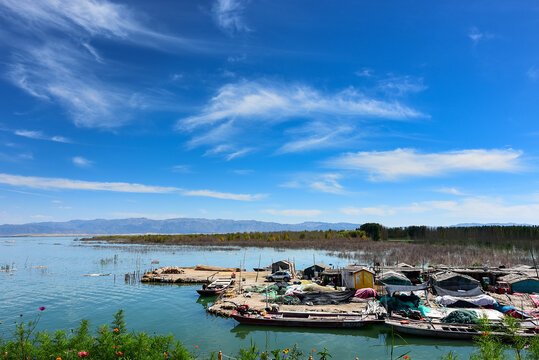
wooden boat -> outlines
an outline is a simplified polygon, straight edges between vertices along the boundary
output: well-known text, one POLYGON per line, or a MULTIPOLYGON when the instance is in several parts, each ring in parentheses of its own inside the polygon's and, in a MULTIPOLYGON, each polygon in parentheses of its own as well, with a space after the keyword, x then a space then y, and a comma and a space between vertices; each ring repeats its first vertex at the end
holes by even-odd
POLYGON ((256 272, 261 272, 270 271, 272 270, 271 266, 267 266, 269 267, 258 268, 254 268, 252 269, 256 272))
POLYGON ((226 278, 224 279, 217 279, 208 285, 204 284, 202 288, 197 290, 198 294, 202 296, 212 296, 217 295, 221 293, 227 289, 233 284, 234 280, 230 278, 226 278))
POLYGON ((333 328, 356 328, 375 323, 384 322, 380 320, 374 315, 365 315, 353 313, 333 313, 311 312, 298 312, 288 311, 269 313, 265 315, 255 312, 243 312, 233 311, 232 317, 241 324, 278 326, 291 327, 310 327, 333 328))
MULTIPOLYGON (((482 336, 483 332, 475 325, 465 324, 454 324, 435 322, 411 320, 405 320, 398 318, 390 318, 385 320, 385 324, 391 327, 397 332, 404 334, 425 337, 434 337, 452 339, 470 340, 478 336, 482 336)), ((523 326, 517 333, 518 336, 529 337, 533 337, 538 334, 537 327, 523 326)), ((491 332, 490 335, 502 337, 509 337, 511 336, 502 331, 498 328, 491 332)))

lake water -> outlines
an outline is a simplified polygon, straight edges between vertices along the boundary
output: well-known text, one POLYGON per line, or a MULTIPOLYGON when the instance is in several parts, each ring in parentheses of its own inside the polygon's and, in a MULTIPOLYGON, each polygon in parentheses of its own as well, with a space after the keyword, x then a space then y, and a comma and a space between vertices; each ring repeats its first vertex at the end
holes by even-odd
POLYGON ((0 238, 0 266, 15 266, 14 276, 5 276, 7 272, 0 272, 0 336, 9 337, 20 314, 27 320, 34 319, 40 306, 45 306, 38 328, 51 330, 75 328, 81 319, 89 319, 94 326, 111 323, 113 313, 124 308, 129 329, 151 333, 172 334, 189 348, 203 355, 219 349, 229 356, 237 353, 239 347, 248 347, 252 342, 262 349, 286 348, 297 344, 306 352, 328 348, 334 359, 390 359, 390 345, 393 339, 397 356, 409 350, 412 359, 436 359, 452 350, 466 360, 473 349, 471 342, 393 336, 382 326, 345 330, 313 330, 282 328, 267 328, 237 324, 234 320, 217 317, 204 312, 208 302, 200 299, 195 291, 199 286, 169 284, 161 285, 125 282, 124 274, 162 266, 192 266, 198 264, 221 266, 239 266, 244 260, 247 270, 257 266, 262 255, 262 266, 269 265, 272 260, 285 259, 295 260, 298 270, 313 264, 313 254, 316 261, 341 266, 348 264, 345 260, 329 256, 324 252, 249 248, 245 249, 207 249, 185 246, 165 246, 89 244, 66 237, 33 237, 29 238, 0 238), (110 276, 96 277, 83 276, 92 273, 110 273, 110 276), (151 260, 158 260, 160 265, 152 265, 151 260))

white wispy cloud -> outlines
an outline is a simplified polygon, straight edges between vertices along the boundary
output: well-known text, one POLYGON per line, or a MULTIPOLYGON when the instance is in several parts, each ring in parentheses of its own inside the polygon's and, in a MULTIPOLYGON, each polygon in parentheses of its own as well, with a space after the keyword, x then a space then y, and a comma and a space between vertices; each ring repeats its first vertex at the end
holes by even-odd
POLYGON ((245 9, 246 0, 216 0, 212 8, 212 11, 214 19, 219 28, 228 34, 233 35, 240 32, 250 31, 243 18, 243 14, 245 9))
POLYGON ((479 30, 475 27, 473 27, 468 34, 468 37, 475 43, 476 43, 482 39, 484 35, 483 33, 479 32, 479 30))
POLYGON ((356 76, 363 77, 372 77, 374 73, 374 70, 368 68, 364 68, 359 71, 356 71, 355 74, 356 76))
MULTIPOLYGON (((204 154, 204 156, 214 156, 219 155, 224 157, 226 161, 229 161, 239 157, 245 156, 247 154, 253 151, 255 149, 249 147, 241 149, 231 145, 225 144, 221 144, 207 150, 204 154)), ((219 139, 223 140, 224 138, 219 139)), ((203 142, 206 143, 206 141, 203 142)))
POLYGON ((283 83, 271 81, 244 81, 227 84, 218 89, 214 97, 195 115, 178 120, 177 129, 192 135, 192 139, 188 142, 188 147, 208 146, 207 155, 220 154, 224 157, 246 148, 255 149, 266 146, 275 147, 277 154, 305 151, 324 148, 344 146, 360 133, 356 128, 359 121, 409 120, 428 116, 397 101, 386 101, 366 96, 357 89, 349 88, 334 92, 322 92, 307 85, 283 83), (285 130, 278 126, 285 122, 294 122, 285 130), (269 141, 267 135, 274 131, 276 141, 269 141))
POLYGON ((498 222, 502 223, 513 222, 520 223, 527 222, 537 224, 539 223, 539 203, 535 202, 521 203, 510 203, 501 198, 496 198, 480 196, 461 198, 456 201, 427 201, 399 206, 391 206, 383 205, 371 207, 344 207, 339 210, 345 215, 367 217, 372 216, 382 218, 397 217, 402 217, 407 216, 412 213, 420 215, 420 220, 426 214, 433 215, 438 225, 442 222, 452 223, 457 222, 498 222))
POLYGON ((91 56, 61 42, 59 43, 47 43, 39 47, 24 47, 17 50, 14 61, 9 67, 8 76, 11 81, 32 95, 41 99, 58 102, 65 107, 77 126, 112 128, 123 124, 128 120, 125 110, 133 111, 141 107, 129 101, 134 94, 128 89, 117 87, 106 82, 87 69, 95 70, 91 56))
POLYGON ((99 182, 76 180, 61 178, 52 178, 25 176, 5 174, 0 174, 0 183, 15 186, 19 186, 38 189, 90 190, 99 191, 125 192, 132 193, 170 193, 180 191, 180 188, 172 187, 151 186, 133 183, 117 182, 99 182))
POLYGON ((15 130, 13 133, 16 135, 33 139, 44 140, 63 143, 68 143, 72 142, 67 138, 62 136, 49 136, 44 134, 43 132, 34 130, 15 130))
POLYGON ((463 193, 454 187, 444 187, 436 190, 438 192, 454 195, 462 196, 466 194, 463 193))
POLYGON ((203 109, 200 114, 182 119, 178 123, 179 128, 188 130, 201 126, 210 125, 232 119, 243 119, 247 118, 251 121, 269 120, 279 122, 289 118, 321 115, 332 116, 359 116, 400 120, 426 116, 420 112, 394 101, 388 102, 367 97, 356 89, 350 88, 331 94, 325 94, 305 85, 296 85, 268 83, 249 81, 243 81, 238 83, 228 84, 220 88, 217 93, 203 109))
POLYGON ((494 34, 492 34, 488 32, 481 31, 476 27, 472 27, 468 33, 468 36, 472 41, 475 44, 479 43, 482 40, 486 40, 494 38, 494 34))
POLYGON ((453 151, 434 153, 421 153, 413 149, 397 149, 392 151, 380 151, 350 153, 344 154, 337 158, 327 162, 328 166, 333 168, 364 171, 368 173, 372 180, 395 180, 409 176, 437 176, 449 173, 465 171, 483 171, 516 172, 522 170, 521 158, 522 152, 511 149, 477 149, 453 151))
POLYGON ((167 51, 171 48, 180 47, 185 48, 198 46, 196 42, 160 33, 152 30, 139 21, 130 7, 105 0, 5 0, 0 3, 0 16, 10 23, 17 40, 3 44, 11 56, 7 65, 7 78, 30 95, 45 101, 58 103, 64 107, 78 126, 110 128, 120 126, 128 120, 135 110, 146 109, 150 104, 163 105, 157 96, 140 94, 138 88, 117 83, 111 76, 112 65, 105 66, 106 61, 90 43, 92 39, 100 39, 105 38, 110 41, 127 42, 142 46, 157 47, 167 51))
MULTIPOLYGON (((160 45, 196 46, 196 41, 166 34, 153 30, 141 22, 129 6, 105 0, 42 0, 38 1, 26 0, 5 0, 0 3, 0 7, 5 10, 1 13, 7 20, 23 22, 26 29, 37 36, 50 31, 61 31, 67 34, 76 35, 84 39, 95 37, 101 37, 116 40, 129 41, 141 45, 154 47, 160 45)), ((79 44, 98 58, 96 50, 92 48, 88 41, 84 41, 79 44)))
POLYGON ((378 83, 378 88, 383 91, 387 93, 398 95, 404 95, 408 93, 415 93, 423 91, 429 88, 424 84, 424 80, 420 77, 418 78, 410 76, 394 76, 384 79, 380 80, 378 83))
POLYGON ((310 188, 318 191, 326 193, 339 194, 344 194, 345 192, 344 187, 337 180, 341 178, 341 174, 324 174, 317 180, 310 183, 310 188))
POLYGON ((535 66, 531 66, 526 73, 526 75, 529 79, 533 80, 537 80, 535 79, 539 78, 539 71, 535 66))
POLYGON ((89 167, 93 165, 93 161, 92 161, 80 156, 76 156, 72 158, 72 160, 73 164, 80 167, 89 167))
POLYGON ((244 156, 253 150, 254 149, 249 148, 245 148, 237 151, 235 151, 229 154, 224 158, 228 161, 229 161, 236 158, 244 156))
POLYGON ((188 173, 192 172, 191 167, 188 165, 176 165, 172 167, 172 171, 174 172, 181 173, 188 173))
POLYGON ((272 209, 267 209, 262 211, 274 215, 284 216, 297 217, 315 217, 323 213, 322 212, 321 210, 313 209, 284 209, 280 210, 272 209))
POLYGON ((226 193, 209 190, 189 190, 181 193, 186 196, 196 196, 209 197, 221 199, 231 200, 248 201, 252 201, 260 199, 266 196, 265 194, 242 194, 226 193))
POLYGON ((74 190, 97 191, 123 192, 126 193, 142 193, 165 194, 176 193, 186 196, 195 196, 215 198, 229 200, 248 201, 252 201, 260 199, 266 196, 265 194, 242 194, 226 193, 209 190, 189 190, 176 187, 170 187, 147 185, 134 183, 118 182, 101 182, 77 180, 62 178, 50 178, 3 174, 0 173, 0 184, 4 184, 16 187, 22 187, 47 190, 74 190))
POLYGON ((286 188, 307 189, 312 191, 343 195, 347 193, 344 187, 337 181, 343 176, 340 174, 318 174, 306 173, 304 174, 294 174, 292 180, 282 184, 279 186, 286 188))
POLYGON ((345 143, 352 142, 357 138, 355 128, 347 125, 329 124, 322 122, 310 122, 301 127, 287 131, 288 136, 290 134, 292 139, 281 146, 276 152, 277 154, 292 153, 308 151, 315 149, 319 149, 344 146, 345 143))

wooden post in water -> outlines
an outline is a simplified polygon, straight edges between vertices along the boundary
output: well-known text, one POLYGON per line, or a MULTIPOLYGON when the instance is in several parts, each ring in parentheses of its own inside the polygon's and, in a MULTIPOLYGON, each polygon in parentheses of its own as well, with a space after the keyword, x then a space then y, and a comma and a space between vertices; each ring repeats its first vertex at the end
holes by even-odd
POLYGON ((219 351, 218 354, 218 360, 222 360, 222 351, 219 351))
POLYGON ((238 291, 240 295, 242 291, 242 265, 240 260, 240 270, 239 275, 241 276, 239 276, 238 291))
POLYGON ((258 269, 256 273, 256 277, 255 281, 257 284, 258 278, 258 276, 260 271, 261 255, 262 254, 259 254, 259 258, 258 269))

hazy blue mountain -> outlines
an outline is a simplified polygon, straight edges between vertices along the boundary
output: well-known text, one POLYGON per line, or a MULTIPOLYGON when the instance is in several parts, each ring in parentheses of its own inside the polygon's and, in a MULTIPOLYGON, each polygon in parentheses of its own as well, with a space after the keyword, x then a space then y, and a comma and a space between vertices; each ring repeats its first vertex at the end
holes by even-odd
POLYGON ((152 233, 175 234, 204 233, 224 233, 258 231, 279 231, 326 230, 330 229, 341 230, 349 230, 358 228, 361 224, 341 223, 307 222, 296 224, 283 224, 272 222, 266 222, 250 220, 237 220, 190 218, 180 218, 161 220, 153 220, 145 218, 131 218, 108 220, 104 219, 86 220, 73 220, 65 222, 45 222, 16 225, 5 224, 0 226, 0 236, 5 235, 60 234, 129 234, 152 233))

